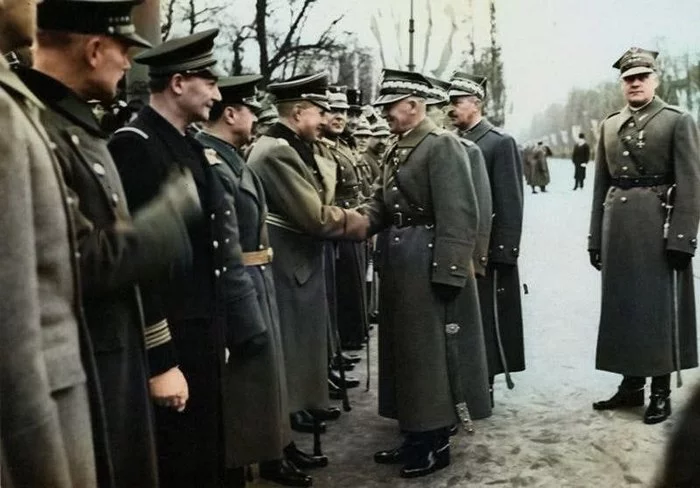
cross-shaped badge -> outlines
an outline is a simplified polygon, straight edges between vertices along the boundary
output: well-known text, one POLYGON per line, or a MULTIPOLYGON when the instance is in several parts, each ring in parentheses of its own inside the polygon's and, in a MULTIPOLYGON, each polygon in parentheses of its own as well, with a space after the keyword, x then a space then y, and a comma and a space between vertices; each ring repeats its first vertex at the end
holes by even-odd
POLYGON ((635 144, 637 148, 641 149, 645 146, 644 135, 644 130, 642 130, 638 133, 637 137, 637 141, 635 144))

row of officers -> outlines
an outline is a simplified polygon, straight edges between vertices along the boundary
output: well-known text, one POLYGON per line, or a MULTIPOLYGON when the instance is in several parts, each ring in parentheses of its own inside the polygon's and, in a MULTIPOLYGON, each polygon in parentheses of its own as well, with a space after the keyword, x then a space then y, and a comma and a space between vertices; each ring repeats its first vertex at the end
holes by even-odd
MULTIPOLYGON (((379 279, 379 415, 398 421, 399 446, 374 455, 375 462, 401 465, 401 477, 423 476, 450 465, 450 433, 491 414, 493 377, 525 369, 517 260, 522 222, 522 164, 516 142, 482 117, 486 79, 458 72, 447 83, 410 72, 384 70, 376 105, 393 135, 383 153, 358 155, 346 133, 347 102, 341 93, 329 94, 325 73, 300 76, 268 85, 280 118, 248 148, 258 106, 254 92, 260 76, 220 78, 213 53, 216 29, 172 40, 153 48, 135 32, 130 13, 135 1, 44 0, 35 11, 30 1, 4 0, 15 7, 1 13, 3 53, 34 41, 34 68, 0 69, 3 164, 0 174, 1 342, 12 354, 2 354, 2 484, 8 486, 243 486, 243 467, 258 463, 261 478, 289 486, 311 486, 306 470, 329 464, 320 447, 320 423, 341 413, 329 406, 329 361, 344 345, 362 344, 367 334, 366 276, 369 238, 379 279), (149 68, 150 100, 131 123, 110 136, 101 130, 87 101, 113 99, 124 72, 130 68, 129 48, 147 48, 133 59, 149 68), (301 451, 291 439, 291 422, 306 413, 317 436, 313 454, 301 451)), ((617 395, 594 406, 600 409, 639 405, 645 376, 655 376, 647 419, 652 424, 670 415, 668 369, 697 366, 693 324, 682 307, 692 305, 692 273, 687 275, 697 233, 697 209, 686 199, 697 191, 697 130, 689 119, 653 96, 641 104, 635 101, 653 69, 653 57, 637 50, 620 58, 622 71, 632 69, 630 110, 605 122, 597 171, 590 251, 592 265, 603 270, 603 309, 597 368, 626 375, 617 395), (644 146, 661 147, 651 121, 671 123, 680 139, 672 162, 679 179, 674 219, 665 200, 666 248, 650 231, 646 242, 659 252, 659 273, 677 269, 675 287, 665 278, 635 282, 649 298, 642 308, 623 289, 630 272, 619 256, 630 256, 644 274, 648 250, 630 248, 634 229, 623 225, 629 212, 660 212, 648 189, 670 184, 674 174, 645 161, 644 146), (630 325, 646 324, 651 316, 658 327, 641 339, 630 325), (680 327, 667 328, 676 301, 682 313, 680 327), (618 169, 614 157, 619 149, 636 156, 618 169), (614 144, 620 131, 624 147, 614 144), (667 308, 654 308, 663 297, 667 308)), ((336 364, 342 372, 348 359, 337 353, 336 364)))
MULTIPOLYGON (((326 73, 305 75, 267 85, 280 118, 250 145, 258 106, 255 89, 261 76, 221 77, 213 53, 216 28, 152 47, 136 33, 130 16, 135 1, 46 0, 40 3, 6 0, 13 8, 0 12, 3 53, 34 43, 32 68, 0 62, 2 170, 0 174, 2 343, 11 354, 2 354, 2 486, 109 487, 244 486, 244 467, 257 464, 261 478, 288 486, 310 486, 313 481, 306 471, 328 465, 320 445, 322 422, 337 418, 341 410, 329 406, 329 365, 334 362, 342 374, 353 358, 342 355, 342 348, 361 348, 368 335, 368 291, 378 294, 379 322, 379 414, 398 421, 399 447, 374 454, 377 462, 401 465, 401 477, 424 476, 450 464, 449 434, 457 427, 491 415, 490 387, 496 374, 524 369, 517 262, 522 214, 522 169, 515 141, 480 117, 487 81, 458 72, 448 84, 408 72, 385 70, 376 105, 381 112, 371 129, 360 125, 351 138, 346 128, 348 103, 342 91, 330 93, 326 73), (148 67, 150 100, 128 124, 110 135, 102 130, 88 102, 113 100, 134 48, 146 48, 133 59, 148 67), (291 427, 306 422, 314 433, 314 453, 303 452, 292 440, 291 427), (380 287, 367 290, 369 260, 375 261, 380 287), (460 137, 442 128, 448 115, 461 130, 460 137)), ((350 382, 340 374, 335 383, 346 387, 350 382)))

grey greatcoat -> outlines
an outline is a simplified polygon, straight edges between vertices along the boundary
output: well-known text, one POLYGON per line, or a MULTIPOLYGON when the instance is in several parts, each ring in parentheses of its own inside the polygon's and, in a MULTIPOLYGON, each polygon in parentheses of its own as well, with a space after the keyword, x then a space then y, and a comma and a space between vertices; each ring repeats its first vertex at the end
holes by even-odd
POLYGON ((467 153, 457 137, 437 127, 431 120, 426 118, 406 136, 395 143, 387 152, 381 184, 376 185, 372 199, 362 207, 370 217, 372 234, 386 228, 386 239, 381 255, 379 354, 379 413, 383 416, 398 419, 401 429, 408 431, 428 431, 457 423, 446 355, 445 325, 456 322, 460 327, 458 334, 461 362, 458 373, 470 412, 475 419, 490 416, 486 360, 472 257, 478 232, 478 207, 467 153), (455 294, 448 297, 442 296, 440 286, 455 294), (412 225, 409 218, 419 219, 419 225, 412 225))
MULTIPOLYGON (((62 181, 60 168, 49 147, 50 143, 39 121, 39 110, 43 106, 10 69, 0 55, 0 222, 0 355, 0 432, 2 459, 0 467, 0 485, 11 487, 96 487, 95 450, 91 433, 91 416, 86 385, 86 369, 91 380, 95 377, 85 326, 80 320, 77 267, 74 257, 77 247, 72 237, 73 231, 67 189, 62 181), (81 346, 88 361, 81 365, 81 346)), ((98 410, 95 422, 100 425, 98 410)))
POLYGON ((207 132, 201 132, 195 137, 203 146, 217 152, 209 157, 214 176, 222 181, 226 208, 230 210, 228 224, 222 227, 222 234, 217 240, 220 246, 229 246, 232 251, 226 264, 232 279, 220 285, 235 288, 236 300, 229 305, 235 312, 230 316, 239 318, 231 326, 245 325, 249 329, 257 329, 266 336, 267 342, 255 356, 248 358, 233 350, 223 371, 223 413, 227 467, 239 467, 264 461, 282 459, 284 447, 291 442, 286 382, 279 319, 272 267, 268 265, 244 266, 242 253, 254 252, 270 248, 265 219, 267 211, 262 185, 233 146, 207 132))
MULTIPOLYGON (((690 115, 664 102, 657 97, 643 109, 633 112, 627 107, 607 118, 602 124, 596 158, 596 170, 588 249, 602 252, 602 300, 596 360, 597 369, 633 376, 657 376, 667 374, 674 370, 673 352, 672 273, 665 254, 666 249, 694 254, 700 214, 700 150, 697 128, 690 115), (667 210, 662 206, 670 183, 676 183, 676 196, 667 239, 662 235, 667 210), (634 187, 634 178, 655 176, 660 180, 657 186, 634 187)), ((680 360, 682 368, 692 368, 698 365, 697 353, 696 322, 692 266, 679 273, 678 289, 680 333, 680 360)))
POLYGON ((510 371, 521 371, 525 369, 523 326, 519 276, 517 262, 519 254, 523 215, 523 166, 518 148, 513 138, 492 125, 487 120, 483 120, 469 131, 461 132, 461 136, 475 142, 483 153, 491 189, 493 208, 493 217, 488 255, 488 264, 485 276, 478 280, 479 294, 490 376, 504 372, 498 349, 495 332, 493 291, 494 287, 494 269, 498 270, 497 296, 499 325, 506 359, 510 371))
POLYGON ((275 251, 275 258, 272 264, 280 314, 282 338, 289 396, 289 408, 291 412, 306 409, 326 408, 329 400, 327 379, 328 357, 327 333, 329 321, 329 311, 326 301, 326 284, 324 270, 324 248, 327 239, 362 238, 365 232, 364 221, 359 215, 332 205, 335 186, 334 173, 328 174, 327 168, 316 161, 311 146, 299 138, 289 127, 277 122, 255 144, 248 158, 249 167, 261 178, 270 210, 267 219, 271 245, 275 251))
POLYGON ((184 222, 169 205, 153 205, 146 212, 130 217, 118 172, 107 148, 106 134, 102 132, 88 104, 57 80, 34 70, 27 70, 21 74, 31 88, 50 109, 41 118, 56 147, 56 152, 67 185, 74 193, 78 205, 76 233, 79 246, 83 304, 87 324, 93 344, 105 404, 111 458, 117 486, 154 487, 158 484, 152 411, 147 381, 150 375, 146 356, 143 315, 136 283, 166 272, 173 260, 182 255, 189 255, 189 242, 184 222))

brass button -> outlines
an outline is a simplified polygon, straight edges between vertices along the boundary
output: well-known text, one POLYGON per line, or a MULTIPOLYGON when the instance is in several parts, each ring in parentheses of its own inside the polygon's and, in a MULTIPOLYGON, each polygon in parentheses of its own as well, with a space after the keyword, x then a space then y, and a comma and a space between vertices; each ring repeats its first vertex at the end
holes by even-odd
POLYGON ((627 201, 627 197, 621 197, 621 199, 620 199, 622 203, 626 203, 627 201))
POLYGON ((449 268, 453 271, 456 271, 457 270, 457 266, 455 265, 453 265, 449 268))
POLYGON ((432 249, 434 245, 432 244, 434 243, 430 243, 427 245, 429 246, 427 247, 432 249))
POLYGON ((625 156, 629 156, 629 151, 625 150, 626 151, 623 151, 622 155, 625 156))
POLYGON ((432 265, 433 267, 437 267, 438 265, 438 263, 437 262, 433 262, 432 265))
POLYGON ((266 267, 265 265, 261 265, 260 268, 263 272, 266 268, 266 267))
POLYGON ((631 127, 635 127, 635 123, 636 122, 632 121, 630 122, 629 122, 628 126, 631 127))
POLYGON ((259 246, 259 250, 263 250, 265 248, 264 245, 260 244, 259 246))
POLYGON ((397 209, 401 208, 400 207, 400 206, 397 202, 395 205, 394 203, 394 208, 397 209))
POLYGON ((215 213, 212 213, 210 216, 211 220, 215 220, 215 213))
POLYGON ((624 171, 628 171, 628 166, 623 166, 622 169, 624 171))
POLYGON ((678 234, 677 237, 678 239, 682 239, 684 238, 684 234, 678 234))
POLYGON ((220 274, 220 270, 216 269, 215 269, 214 273, 217 278, 219 277, 221 273, 220 274))
POLYGON ((229 210, 227 210, 223 213, 227 216, 230 216, 231 215, 231 211, 229 210))
POLYGON ((394 241, 397 242, 401 241, 400 240, 400 239, 397 235, 395 238, 394 236, 394 241))
POLYGON ((212 244, 214 248, 215 249, 216 249, 220 246, 219 245, 218 241, 214 240, 212 243, 212 244))
POLYGON ((498 246, 499 250, 503 250, 504 249, 504 245, 500 245, 498 246))
POLYGON ((71 141, 74 145, 79 146, 80 144, 80 140, 77 135, 73 134, 72 136, 71 134, 71 141))
POLYGON ((226 272, 227 271, 227 267, 224 266, 222 269, 222 272, 226 272))

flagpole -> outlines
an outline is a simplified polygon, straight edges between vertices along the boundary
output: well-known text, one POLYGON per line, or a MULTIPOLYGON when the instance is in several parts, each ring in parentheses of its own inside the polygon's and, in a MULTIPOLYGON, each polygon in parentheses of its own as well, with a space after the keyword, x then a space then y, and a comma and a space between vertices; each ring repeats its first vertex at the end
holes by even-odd
POLYGON ((415 71, 414 54, 414 34, 415 30, 414 25, 414 0, 410 0, 410 8, 409 31, 409 54, 408 71, 415 71))

